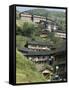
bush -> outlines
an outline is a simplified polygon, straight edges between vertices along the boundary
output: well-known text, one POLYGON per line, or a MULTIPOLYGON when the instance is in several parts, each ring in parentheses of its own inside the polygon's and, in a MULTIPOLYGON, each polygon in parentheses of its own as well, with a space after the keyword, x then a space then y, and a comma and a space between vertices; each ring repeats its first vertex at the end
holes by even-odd
POLYGON ((36 28, 34 24, 30 22, 24 22, 20 28, 17 24, 16 27, 16 34, 22 35, 23 36, 32 37, 36 32, 36 28))
POLYGON ((21 48, 23 48, 27 42, 28 40, 29 42, 29 38, 25 37, 26 36, 16 35, 16 45, 21 48))
POLYGON ((25 22, 23 25, 23 27, 22 34, 26 36, 31 37, 35 31, 35 28, 33 24, 31 23, 25 22))

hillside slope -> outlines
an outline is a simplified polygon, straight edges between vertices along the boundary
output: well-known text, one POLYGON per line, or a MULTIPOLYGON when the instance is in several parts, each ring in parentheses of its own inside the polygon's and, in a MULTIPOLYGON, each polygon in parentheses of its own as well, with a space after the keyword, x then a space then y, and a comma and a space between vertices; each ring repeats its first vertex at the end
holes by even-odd
POLYGON ((35 67, 35 64, 34 64, 30 61, 18 51, 16 51, 16 83, 29 83, 38 82, 42 82, 46 81, 44 77, 41 73, 39 73, 35 67))

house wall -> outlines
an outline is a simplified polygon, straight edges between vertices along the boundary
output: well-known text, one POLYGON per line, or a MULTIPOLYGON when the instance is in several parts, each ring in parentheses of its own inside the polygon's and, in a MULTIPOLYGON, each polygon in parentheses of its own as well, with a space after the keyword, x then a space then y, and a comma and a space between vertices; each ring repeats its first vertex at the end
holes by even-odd
POLYGON ((28 48, 34 50, 50 50, 50 48, 46 46, 41 46, 37 45, 33 46, 34 45, 28 45, 28 48))
POLYGON ((54 57, 50 55, 51 56, 28 56, 28 59, 36 63, 42 64, 41 63, 45 64, 46 63, 50 65, 53 65, 54 63, 55 58, 54 57))
POLYGON ((66 38, 66 33, 63 33, 55 32, 55 37, 66 38))
MULTIPOLYGON (((32 21, 32 15, 28 14, 20 14, 21 19, 25 21, 32 21)), ((46 22, 46 18, 42 16, 33 15, 33 22, 40 22, 40 20, 45 20, 46 22)))

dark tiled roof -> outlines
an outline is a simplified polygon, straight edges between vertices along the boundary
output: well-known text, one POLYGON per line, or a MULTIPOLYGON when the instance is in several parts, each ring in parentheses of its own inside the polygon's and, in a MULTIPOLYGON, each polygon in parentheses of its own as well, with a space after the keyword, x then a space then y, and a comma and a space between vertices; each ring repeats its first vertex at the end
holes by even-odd
POLYGON ((66 31, 61 30, 57 30, 54 32, 62 33, 66 33, 66 31))
POLYGON ((23 53, 25 54, 23 55, 32 56, 42 56, 55 55, 60 55, 64 53, 62 52, 66 52, 66 48, 59 48, 55 50, 53 50, 47 51, 49 50, 45 51, 34 51, 27 48, 22 48, 24 49, 17 49, 23 53))
POLYGON ((51 51, 32 51, 27 53, 24 55, 35 56, 47 56, 53 54, 51 51))
POLYGON ((25 53, 29 52, 34 51, 27 48, 18 48, 18 50, 22 52, 27 52, 25 53))

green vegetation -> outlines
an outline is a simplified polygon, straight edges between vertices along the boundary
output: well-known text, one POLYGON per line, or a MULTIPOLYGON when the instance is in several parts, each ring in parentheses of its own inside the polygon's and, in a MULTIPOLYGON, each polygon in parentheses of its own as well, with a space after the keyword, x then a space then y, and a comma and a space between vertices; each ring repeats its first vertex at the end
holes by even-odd
POLYGON ((16 34, 19 35, 26 36, 27 37, 31 37, 35 35, 37 31, 38 27, 36 27, 36 23, 34 26, 34 23, 30 22, 24 22, 17 20, 16 29, 16 34))
POLYGON ((35 34, 36 30, 35 26, 34 25, 34 24, 26 22, 23 24, 22 33, 22 35, 29 37, 31 37, 35 34))
POLYGON ((23 53, 22 55, 19 51, 16 51, 16 83, 26 83, 39 82, 45 82, 46 81, 43 75, 39 72, 37 70, 35 67, 35 64, 31 61, 29 61, 24 55, 23 57, 23 53))
POLYGON ((16 45, 21 48, 23 48, 25 45, 27 41, 35 40, 36 42, 36 40, 40 41, 44 41, 42 40, 44 39, 39 36, 39 32, 41 29, 38 25, 33 23, 34 22, 24 22, 21 20, 16 20, 16 45))
POLYGON ((48 12, 46 9, 35 9, 26 11, 24 11, 29 13, 31 14, 34 15, 46 16, 47 18, 48 12))
POLYGON ((39 32, 41 29, 39 26, 31 22, 24 22, 20 20, 17 20, 16 29, 16 45, 19 47, 23 48, 25 45, 27 41, 32 41, 30 40, 38 41, 42 41, 50 43, 52 43, 56 46, 53 47, 57 47, 56 48, 61 46, 63 44, 64 40, 63 39, 59 39, 59 38, 54 36, 54 32, 51 32, 47 34, 49 35, 45 38, 43 38, 39 36, 39 32), (35 27, 36 26, 38 27, 35 27))
POLYGON ((44 17, 51 19, 56 22, 59 26, 61 28, 58 28, 64 31, 66 31, 65 24, 66 21, 65 18, 66 17, 65 14, 67 12, 57 11, 45 9, 35 9, 26 11, 24 11, 34 15, 46 16, 44 17))
POLYGON ((65 17, 65 12, 59 11, 51 11, 48 13, 48 17, 55 21, 59 26, 59 29, 65 31, 66 31, 65 24, 66 20, 65 19, 66 15, 65 17))
POLYGON ((30 40, 30 38, 24 36, 18 35, 16 35, 16 45, 21 48, 23 48, 25 46, 26 42, 30 40))
POLYGON ((49 40, 49 42, 53 42, 54 46, 54 47, 58 48, 62 46, 65 41, 64 39, 57 37, 56 38, 54 34, 56 33, 54 32, 50 32, 52 33, 48 33, 48 36, 46 40, 49 40))
MULTIPOLYGON (((37 23, 29 22, 25 22, 20 19, 19 18, 19 12, 17 12, 17 14, 16 19, 17 17, 16 24, 16 47, 22 48, 25 47, 26 43, 29 41, 41 41, 41 42, 43 41, 47 43, 55 45, 53 46, 57 48, 58 48, 62 46, 64 41, 64 40, 57 37, 55 37, 54 32, 49 32, 47 36, 45 37, 40 37, 39 31, 40 33, 43 27, 43 24, 42 27, 40 23, 39 26, 37 23)), ((31 61, 27 59, 24 55, 17 50, 16 51, 16 83, 25 83, 40 82, 45 82, 50 79, 51 75, 52 72, 53 74, 53 70, 52 66, 48 65, 49 64, 44 64, 44 66, 43 67, 51 72, 46 76, 45 77, 36 69, 36 65, 31 61)), ((27 12, 32 14, 44 16, 48 18, 49 18, 53 19, 57 24, 58 22, 58 24, 60 28, 60 30, 64 30, 65 32, 65 26, 64 28, 65 24, 65 16, 64 12, 50 11, 43 9, 36 9, 32 10, 28 10, 27 12)), ((37 65, 39 66, 38 69, 42 69, 41 66, 37 65)))

